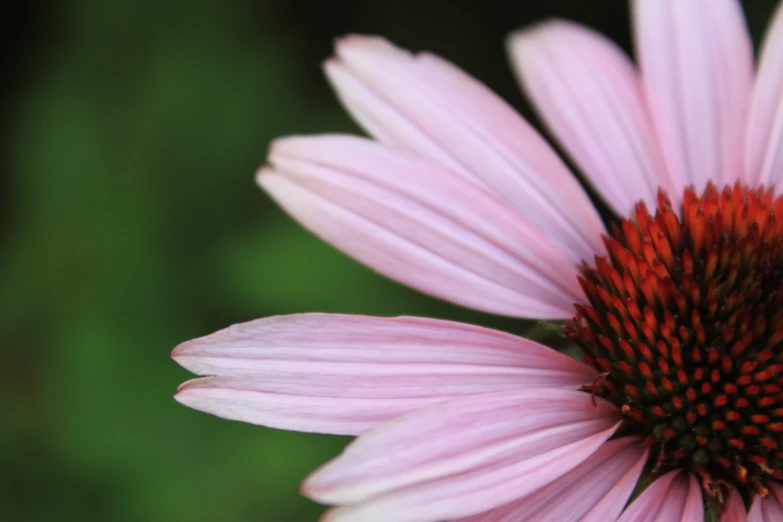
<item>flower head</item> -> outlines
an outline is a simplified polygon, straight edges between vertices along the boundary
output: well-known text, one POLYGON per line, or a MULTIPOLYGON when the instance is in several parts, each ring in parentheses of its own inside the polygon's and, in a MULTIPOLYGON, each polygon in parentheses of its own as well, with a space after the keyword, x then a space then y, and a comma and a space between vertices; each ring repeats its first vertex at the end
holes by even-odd
POLYGON ((722 521, 779 521, 783 511, 783 203, 773 187, 783 173, 783 9, 778 9, 765 41, 754 80, 752 49, 740 8, 735 0, 636 0, 632 3, 639 68, 611 42, 585 27, 562 21, 548 21, 509 38, 513 66, 540 116, 592 186, 621 218, 606 229, 578 181, 534 129, 484 86, 438 56, 408 53, 381 39, 355 36, 342 39, 324 68, 345 107, 377 140, 346 136, 293 137, 275 141, 257 182, 290 214, 317 235, 381 273, 424 292, 471 308, 516 317, 567 319, 564 333, 584 350, 584 364, 529 340, 483 328, 437 320, 310 314, 269 318, 234 326, 176 347, 173 358, 200 377, 181 385, 176 398, 184 404, 228 418, 291 430, 360 435, 342 454, 305 480, 303 494, 336 507, 324 516, 329 521, 467 522, 704 520, 706 506, 714 506, 722 521))

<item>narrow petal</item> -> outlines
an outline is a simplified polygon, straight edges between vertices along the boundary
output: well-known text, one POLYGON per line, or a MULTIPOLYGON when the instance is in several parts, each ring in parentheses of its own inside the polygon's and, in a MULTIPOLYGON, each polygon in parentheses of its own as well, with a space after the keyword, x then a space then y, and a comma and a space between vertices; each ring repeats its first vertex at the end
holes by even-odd
POLYGON ((674 182, 680 184, 680 189, 692 183, 700 192, 711 179, 719 185, 733 183, 742 177, 742 151, 744 144, 744 132, 752 79, 752 48, 740 5, 736 0, 634 0, 633 7, 637 48, 646 94, 659 140, 674 182))
POLYGON ((452 175, 438 164, 415 153, 389 147, 367 139, 347 136, 319 136, 281 139, 273 144, 269 160, 273 167, 260 170, 258 181, 287 211, 309 229, 338 248, 383 274, 424 292, 468 307, 499 314, 537 318, 564 318, 573 315, 573 302, 581 300, 583 295, 576 278, 578 254, 564 250, 520 214, 474 183, 452 175))
POLYGON ((325 62, 325 70, 343 104, 359 123, 381 141, 416 151, 436 160, 453 172, 484 185, 498 197, 520 211, 561 245, 587 259, 604 250, 600 238, 603 226, 589 199, 562 162, 536 131, 507 104, 483 85, 450 63, 436 56, 425 53, 414 55, 380 38, 350 36, 337 41, 336 57, 325 62))
POLYGON ((720 522, 747 522, 747 514, 744 503, 742 498, 735 488, 731 488, 728 500, 720 516, 720 522))
POLYGON ((751 104, 746 149, 746 174, 749 184, 780 184, 783 173, 783 4, 780 4, 766 35, 762 50, 751 104))
POLYGON ((657 479, 638 496, 623 513, 618 522, 704 522, 704 512, 703 501, 700 486, 697 479, 691 474, 684 471, 674 470, 657 479))
POLYGON ((761 498, 760 496, 756 496, 753 502, 747 518, 747 522, 778 522, 783 520, 783 486, 773 482, 766 484, 769 489, 769 495, 765 498, 761 498))
POLYGON ((302 314, 267 318, 237 325, 179 345, 171 354, 178 363, 195 374, 212 376, 190 381, 181 386, 176 396, 177 400, 193 408, 236 420, 289 430, 353 435, 417 409, 456 396, 520 388, 575 388, 595 380, 597 372, 580 362, 534 342, 498 331, 447 321, 406 317, 391 318, 322 314, 302 314))
POLYGON ((675 200, 679 196, 672 188, 655 140, 651 122, 645 103, 639 77, 633 64, 618 46, 603 36, 579 24, 555 20, 516 33, 507 41, 514 68, 521 83, 543 120, 605 200, 621 215, 629 215, 637 201, 643 200, 652 208, 656 206, 658 188, 664 188, 675 200))
POLYGON ((457 522, 603 522, 616 520, 625 506, 646 463, 648 452, 637 437, 627 437, 607 442, 592 455, 566 475, 521 499, 501 507, 457 522))
POLYGON ((329 512, 326 520, 343 522, 363 520, 409 522, 433 521, 472 515, 503 504, 534 491, 567 473, 596 451, 619 426, 616 408, 601 399, 596 409, 589 394, 568 390, 542 390, 538 389, 499 392, 454 399, 414 413, 368 432, 346 448, 343 454, 317 471, 307 479, 303 487, 304 494, 321 502, 337 504, 355 504, 329 512))

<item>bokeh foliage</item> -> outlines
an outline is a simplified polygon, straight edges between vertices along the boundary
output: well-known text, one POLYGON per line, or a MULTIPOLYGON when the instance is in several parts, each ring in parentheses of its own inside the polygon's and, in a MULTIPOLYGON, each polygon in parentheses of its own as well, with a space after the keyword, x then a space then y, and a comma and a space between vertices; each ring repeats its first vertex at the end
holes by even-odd
MULTIPOLYGON (((352 31, 385 34, 405 47, 433 49, 464 66, 530 116, 505 65, 501 37, 514 28, 553 15, 569 16, 599 28, 629 47, 626 3, 573 0, 492 5, 485 2, 332 2, 321 5, 285 1, 65 0, 17 5, 3 23, 9 66, 4 85, 0 257, 0 519, 9 521, 292 522, 315 520, 323 508, 298 497, 297 485, 307 472, 338 452, 348 439, 282 432, 220 420, 179 406, 170 397, 187 375, 167 355, 178 342, 238 322, 273 314, 318 311, 388 315, 409 314, 458 319, 525 333, 529 323, 469 312, 410 291, 365 269, 300 229, 255 188, 253 174, 274 136, 297 133, 358 131, 336 104, 319 72, 319 62, 330 53, 331 38, 352 31)), ((759 36, 774 2, 747 2, 753 35, 759 36)))

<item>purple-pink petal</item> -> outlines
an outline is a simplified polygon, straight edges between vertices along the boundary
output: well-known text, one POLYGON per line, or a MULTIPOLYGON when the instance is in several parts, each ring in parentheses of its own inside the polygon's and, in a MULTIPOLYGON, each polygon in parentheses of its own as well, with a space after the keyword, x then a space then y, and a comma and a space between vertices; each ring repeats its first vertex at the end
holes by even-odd
POLYGON ((538 489, 567 473, 595 452, 619 426, 617 409, 600 398, 596 408, 589 394, 568 390, 532 389, 498 392, 453 399, 406 416, 368 432, 347 447, 343 454, 318 470, 305 481, 303 492, 315 500, 344 506, 329 513, 327 520, 344 522, 363 520, 409 522, 435 521, 472 515, 507 503, 538 489))
POLYGON ((753 71, 751 43, 740 5, 736 0, 635 0, 632 5, 638 56, 644 85, 658 139, 668 166, 680 191, 689 184, 695 185, 697 191, 702 191, 710 180, 720 185, 733 183, 741 178, 744 137, 753 71))
POLYGON ((576 278, 579 254, 565 250, 518 212, 478 185, 448 172, 441 165, 418 154, 357 137, 324 135, 315 137, 294 137, 279 140, 273 144, 269 160, 272 166, 259 171, 258 181, 293 217, 328 242, 383 274, 429 294, 466 306, 499 314, 537 318, 564 318, 573 315, 573 303, 584 297, 576 278))
POLYGON ((571 471, 548 485, 518 500, 490 511, 454 522, 604 522, 616 520, 626 504, 646 463, 648 451, 637 437, 627 437, 607 442, 593 454, 571 471))
POLYGON ((769 490, 768 496, 764 499, 757 495, 754 499, 747 517, 747 522, 778 522, 783 520, 783 486, 773 482, 766 484, 769 490))
POLYGON ((325 63, 325 70, 341 101, 358 122, 382 142, 418 152, 437 161, 452 172, 485 186, 507 204, 515 208, 565 249, 576 252, 582 260, 604 250, 600 237, 604 229, 599 217, 586 195, 564 164, 535 130, 504 101, 475 79, 442 58, 426 53, 415 55, 396 47, 382 38, 353 35, 339 40, 336 46, 336 56, 325 63))
POLYGON ((654 209, 659 187, 667 190, 675 200, 681 196, 671 190, 670 181, 656 142, 636 68, 620 48, 601 34, 575 23, 553 20, 516 33, 507 41, 512 64, 523 87, 544 121, 561 144, 579 166, 593 186, 620 215, 628 215, 639 200, 643 200, 654 209))
POLYGON ((735 488, 730 488, 729 497, 726 502, 720 515, 720 522, 747 522, 748 516, 742 497, 735 488))
POLYGON ((783 179, 783 2, 778 7, 763 43, 751 104, 745 158, 746 178, 749 183, 780 184, 783 179))
POLYGON ((339 434, 358 434, 379 424, 420 408, 457 396, 520 388, 576 388, 594 381, 597 376, 595 370, 573 359, 527 339, 485 328, 440 320, 405 317, 392 318, 323 314, 302 314, 267 318, 236 325, 177 346, 172 355, 179 364, 196 374, 208 376, 190 381, 181 386, 176 396, 177 400, 191 407, 223 417, 282 429, 339 434))
POLYGON ((701 488, 695 476, 688 472, 680 470, 674 470, 658 478, 639 495, 628 507, 623 513, 618 522, 704 522, 704 509, 701 488))

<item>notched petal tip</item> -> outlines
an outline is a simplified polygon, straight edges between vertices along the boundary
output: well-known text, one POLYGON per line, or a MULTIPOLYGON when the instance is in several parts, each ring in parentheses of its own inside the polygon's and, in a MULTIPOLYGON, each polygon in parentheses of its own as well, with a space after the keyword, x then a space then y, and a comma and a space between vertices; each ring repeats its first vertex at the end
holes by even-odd
POLYGON ((170 355, 172 359, 179 363, 182 358, 188 355, 191 347, 195 339, 191 339, 180 343, 172 350, 170 355))
POLYGON ((179 402, 184 404, 188 397, 191 397, 198 394, 195 390, 199 389, 199 385, 210 377, 196 377, 198 378, 189 379, 178 386, 174 398, 179 402))
POLYGON ((191 397, 189 393, 191 386, 191 382, 196 379, 192 379, 182 383, 178 386, 174 395, 173 394, 173 399, 179 403, 187 407, 191 407, 191 400, 189 400, 191 397))
POLYGON ((186 384, 188 383, 183 383, 178 386, 176 391, 174 395, 172 396, 174 400, 183 405, 188 406, 187 402, 183 400, 183 396, 182 393, 186 388, 186 384))

